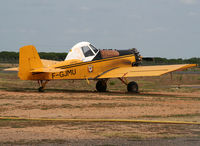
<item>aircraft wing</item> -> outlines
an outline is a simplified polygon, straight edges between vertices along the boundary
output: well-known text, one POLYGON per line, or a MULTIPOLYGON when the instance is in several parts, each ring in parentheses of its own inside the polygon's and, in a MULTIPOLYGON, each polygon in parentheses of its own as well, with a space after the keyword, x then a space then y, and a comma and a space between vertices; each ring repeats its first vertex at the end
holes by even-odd
POLYGON ((182 70, 193 67, 198 66, 195 64, 183 64, 179 65, 169 65, 151 66, 147 66, 129 67, 124 67, 118 68, 108 71, 105 72, 98 76, 98 78, 111 78, 128 77, 137 77, 154 76, 160 76, 164 74, 180 70, 182 70))

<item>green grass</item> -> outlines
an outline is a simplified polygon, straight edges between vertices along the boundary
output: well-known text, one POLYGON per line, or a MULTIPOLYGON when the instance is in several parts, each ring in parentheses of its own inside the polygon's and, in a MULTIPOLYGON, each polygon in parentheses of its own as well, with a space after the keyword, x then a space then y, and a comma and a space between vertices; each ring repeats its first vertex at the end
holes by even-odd
POLYGON ((21 139, 23 140, 13 141, 15 142, 10 141, 4 142, 0 142, 0 145, 53 145, 51 144, 56 145, 63 144, 67 144, 68 141, 67 141, 63 139, 55 139, 51 140, 53 139, 49 139, 33 140, 25 140, 21 139))
POLYGON ((130 139, 130 137, 133 141, 133 139, 136 140, 143 140, 147 137, 145 136, 140 134, 127 132, 120 132, 112 131, 114 132, 104 133, 102 134, 103 136, 111 138, 112 137, 121 137, 121 138, 125 137, 130 139))
POLYGON ((130 107, 137 106, 141 107, 148 106, 154 106, 156 105, 152 103, 148 104, 139 104, 125 103, 98 103, 96 104, 97 103, 89 105, 89 107, 103 108, 107 108, 120 107, 130 107))
POLYGON ((5 104, 0 104, 0 106, 9 106, 14 104, 8 103, 3 103, 5 104))
POLYGON ((117 84, 113 81, 112 81, 108 83, 110 84, 109 85, 113 86, 113 85, 117 84))
POLYGON ((195 117, 200 116, 200 113, 194 113, 192 114, 181 114, 169 115, 166 117, 195 117))
POLYGON ((193 113, 191 114, 175 114, 163 116, 159 115, 145 115, 137 117, 139 118, 173 118, 171 117, 177 118, 181 118, 185 117, 189 118, 192 117, 190 118, 195 117, 199 117, 200 115, 200 113, 193 113))

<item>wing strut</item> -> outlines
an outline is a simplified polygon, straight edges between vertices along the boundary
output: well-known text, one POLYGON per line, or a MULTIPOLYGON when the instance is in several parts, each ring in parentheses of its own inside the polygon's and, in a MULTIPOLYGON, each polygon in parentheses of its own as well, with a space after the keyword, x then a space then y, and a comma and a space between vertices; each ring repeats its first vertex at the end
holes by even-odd
POLYGON ((125 73, 124 74, 122 77, 119 77, 119 80, 126 85, 128 85, 128 81, 126 77, 125 76, 129 73, 127 72, 125 73))

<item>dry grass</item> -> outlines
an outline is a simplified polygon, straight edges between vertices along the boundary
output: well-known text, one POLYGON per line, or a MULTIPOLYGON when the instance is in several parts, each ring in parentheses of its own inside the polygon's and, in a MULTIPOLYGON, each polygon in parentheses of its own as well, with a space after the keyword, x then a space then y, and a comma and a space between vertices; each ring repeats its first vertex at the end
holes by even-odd
MULTIPOLYGON (((200 122, 200 93, 199 88, 183 87, 179 89, 178 85, 200 85, 199 75, 175 75, 172 82, 169 75, 153 78, 134 78, 130 79, 138 82, 140 87, 140 94, 130 94, 126 92, 126 87, 118 80, 109 80, 108 87, 109 92, 103 93, 99 93, 95 91, 95 81, 91 81, 89 86, 86 81, 70 81, 64 80, 56 81, 52 81, 47 84, 46 92, 42 93, 37 93, 37 83, 32 81, 20 81, 17 77, 17 73, 6 73, 0 72, 0 116, 10 116, 36 118, 118 118, 137 119, 160 120, 189 121, 193 121, 200 122)), ((195 137, 200 137, 200 127, 197 125, 178 125, 156 124, 143 124, 111 123, 107 122, 103 123, 80 123, 82 122, 68 123, 59 121, 41 121, 11 120, 0 120, 0 144, 12 144, 16 143, 20 144, 59 143, 66 143, 66 139, 77 139, 81 140, 88 139, 102 139, 119 138, 131 140, 141 140, 155 138, 195 137)))
MULTIPOLYGON (((200 89, 200 88, 193 88, 190 86, 182 86, 185 85, 200 85, 200 76, 197 74, 184 74, 182 75, 178 74, 174 74, 172 80, 170 75, 166 75, 161 77, 150 77, 132 78, 128 79, 131 81, 133 80, 139 83, 140 91, 141 92, 163 91, 172 92, 192 92, 199 91, 200 89)), ((53 91, 54 92, 59 91, 57 92, 78 91, 96 91, 95 87, 96 81, 90 81, 90 82, 89 86, 86 81, 82 80, 75 81, 71 80, 53 80, 55 81, 50 81, 47 85, 46 90, 49 92, 53 91)), ((37 82, 35 81, 22 81, 18 79, 17 74, 18 73, 4 73, 0 72, 0 89, 14 91, 33 91, 37 90, 38 86, 37 82)), ((108 90, 111 91, 117 91, 126 92, 126 86, 116 79, 110 79, 108 83, 108 90)))

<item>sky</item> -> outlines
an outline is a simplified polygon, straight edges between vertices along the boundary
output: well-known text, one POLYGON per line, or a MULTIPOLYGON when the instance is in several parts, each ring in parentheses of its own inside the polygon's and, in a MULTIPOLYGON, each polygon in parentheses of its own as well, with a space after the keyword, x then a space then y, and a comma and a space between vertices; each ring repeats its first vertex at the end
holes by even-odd
POLYGON ((27 45, 33 45, 37 48, 38 52, 67 52, 77 43, 81 41, 88 41, 98 48, 103 49, 124 49, 137 48, 142 55, 146 57, 184 58, 200 57, 200 0, 0 0, 0 51, 13 51, 18 52, 20 47, 27 45))

